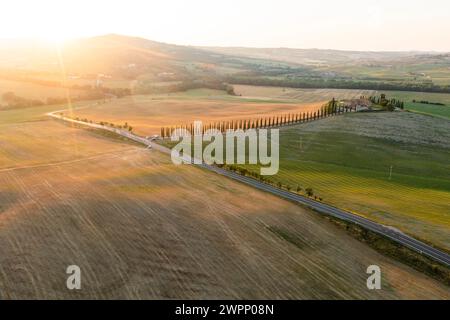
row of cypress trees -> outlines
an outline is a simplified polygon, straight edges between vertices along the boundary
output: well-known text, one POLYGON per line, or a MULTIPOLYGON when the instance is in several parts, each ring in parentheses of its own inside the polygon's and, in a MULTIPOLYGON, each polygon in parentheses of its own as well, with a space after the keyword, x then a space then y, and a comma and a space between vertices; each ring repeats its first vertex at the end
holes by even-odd
MULTIPOLYGON (((265 128, 271 128, 317 120, 322 118, 356 110, 348 106, 339 106, 334 98, 331 101, 323 106, 318 110, 314 112, 290 113, 276 116, 272 116, 254 119, 244 119, 224 121, 219 121, 207 124, 202 126, 201 130, 203 135, 208 129, 215 129, 221 132, 225 132, 230 129, 235 130, 241 129, 243 130, 265 128)), ((172 133, 177 129, 185 129, 192 135, 201 133, 199 132, 194 132, 194 124, 190 124, 166 127, 162 127, 160 134, 162 138, 170 137, 172 133)))

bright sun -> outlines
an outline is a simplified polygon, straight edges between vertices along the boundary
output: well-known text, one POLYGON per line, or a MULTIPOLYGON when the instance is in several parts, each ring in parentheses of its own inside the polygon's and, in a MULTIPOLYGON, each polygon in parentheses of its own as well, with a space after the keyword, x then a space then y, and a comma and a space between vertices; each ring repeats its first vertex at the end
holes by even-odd
POLYGON ((52 44, 58 45, 62 44, 67 41, 71 39, 73 37, 68 36, 64 31, 58 32, 56 31, 58 30, 52 30, 51 32, 45 33, 39 36, 41 39, 52 44))

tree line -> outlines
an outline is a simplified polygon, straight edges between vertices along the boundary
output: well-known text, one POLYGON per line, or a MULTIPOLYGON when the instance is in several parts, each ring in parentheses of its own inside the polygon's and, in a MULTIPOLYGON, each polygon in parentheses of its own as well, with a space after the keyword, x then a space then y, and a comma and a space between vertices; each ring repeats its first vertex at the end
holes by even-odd
MULTIPOLYGON (((356 107, 352 107, 345 105, 339 105, 337 101, 334 98, 319 109, 315 111, 284 114, 275 116, 270 116, 253 119, 242 119, 223 121, 219 121, 203 125, 201 134, 204 134, 208 130, 215 129, 223 133, 229 130, 243 130, 265 128, 277 127, 299 123, 307 122, 338 114, 354 111, 356 111, 356 107)), ((175 130, 180 129, 184 129, 192 135, 200 133, 194 132, 194 123, 190 124, 160 127, 160 137, 165 138, 170 137, 175 130)))
POLYGON ((228 76, 225 81, 235 84, 265 86, 287 87, 296 88, 319 88, 342 89, 351 89, 397 91, 429 92, 450 93, 450 85, 441 86, 430 83, 394 82, 378 81, 364 81, 341 79, 302 78, 272 78, 252 76, 228 76))
POLYGON ((126 88, 107 88, 103 87, 99 88, 86 90, 82 95, 72 96, 70 98, 64 97, 49 97, 45 99, 31 99, 22 97, 17 95, 13 92, 9 91, 2 94, 2 99, 7 105, 0 105, 0 108, 6 109, 23 108, 33 107, 38 106, 58 104, 63 104, 67 103, 69 99, 73 102, 79 101, 103 99, 108 96, 114 96, 120 98, 131 94, 130 89, 126 88))
POLYGON ((396 108, 404 110, 404 102, 400 100, 392 98, 393 99, 387 99, 385 94, 381 94, 380 96, 370 96, 369 99, 372 103, 381 106, 385 110, 390 111, 394 111, 395 109, 396 108))
POLYGON ((417 100, 413 99, 412 102, 415 103, 425 104, 441 106, 446 106, 446 104, 439 102, 432 102, 425 100, 417 100))
POLYGON ((71 117, 61 112, 61 113, 58 114, 62 117, 63 117, 74 120, 83 122, 88 123, 98 124, 104 126, 108 126, 112 128, 122 129, 126 129, 127 131, 132 132, 133 131, 133 127, 126 122, 122 125, 118 124, 115 124, 111 122, 103 121, 96 122, 86 118, 75 117, 71 117))
POLYGON ((227 83, 220 80, 211 78, 212 79, 190 79, 181 81, 176 83, 172 83, 167 85, 155 85, 151 83, 142 82, 135 88, 133 93, 140 94, 164 94, 169 93, 182 92, 194 89, 198 89, 203 88, 221 90, 226 91, 230 95, 235 95, 233 86, 227 83))
POLYGON ((309 197, 319 201, 323 201, 323 198, 318 196, 314 191, 313 188, 309 187, 303 188, 298 184, 294 186, 288 184, 284 184, 279 181, 276 182, 272 180, 267 176, 261 175, 257 172, 253 171, 241 166, 233 164, 227 165, 229 164, 217 164, 218 167, 231 171, 232 171, 244 176, 249 176, 254 178, 264 183, 277 187, 277 188, 286 190, 290 192, 295 192, 299 194, 303 193, 304 194, 309 197))
POLYGON ((44 102, 38 99, 29 99, 17 96, 14 92, 4 92, 6 93, 2 94, 2 100, 7 103, 6 104, 5 106, 1 105, 0 104, 0 108, 24 108, 28 107, 41 106, 45 104, 44 102))

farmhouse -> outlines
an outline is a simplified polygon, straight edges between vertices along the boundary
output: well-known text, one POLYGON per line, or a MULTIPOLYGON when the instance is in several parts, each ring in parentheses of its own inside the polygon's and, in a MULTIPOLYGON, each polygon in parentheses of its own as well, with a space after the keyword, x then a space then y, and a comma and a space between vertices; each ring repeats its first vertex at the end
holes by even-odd
POLYGON ((371 110, 372 103, 367 99, 363 97, 355 99, 349 99, 340 101, 341 104, 357 111, 366 111, 371 110))

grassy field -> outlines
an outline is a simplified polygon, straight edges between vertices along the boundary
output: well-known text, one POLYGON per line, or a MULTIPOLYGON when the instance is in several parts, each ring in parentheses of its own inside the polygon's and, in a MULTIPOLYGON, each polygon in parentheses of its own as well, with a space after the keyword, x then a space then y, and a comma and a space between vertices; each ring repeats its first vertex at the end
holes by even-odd
POLYGON ((405 108, 408 110, 420 113, 431 115, 448 119, 450 119, 450 94, 440 93, 433 93, 411 92, 405 92, 393 91, 391 92, 387 92, 388 96, 392 96, 405 102, 405 108), (419 102, 414 103, 413 100, 420 101, 426 101, 436 103, 442 103, 446 106, 433 105, 429 104, 417 103, 419 102))
POLYGON ((368 96, 373 95, 376 91, 369 90, 335 89, 298 89, 294 88, 272 87, 241 85, 234 85, 235 92, 243 97, 258 99, 275 99, 291 101, 298 101, 304 103, 311 103, 325 101, 329 101, 333 98, 338 99, 347 99, 358 98, 361 96, 368 96))
MULTIPOLYGON (((389 62, 385 65, 375 65, 371 64, 355 65, 354 61, 338 66, 332 66, 332 70, 351 77, 356 77, 364 79, 377 80, 385 80, 401 82, 402 81, 414 82, 419 83, 423 81, 431 81, 435 84, 440 85, 446 85, 450 84, 450 80, 448 60, 439 63, 433 62, 422 62, 418 64, 411 59, 408 63, 404 64, 398 61, 396 62, 389 62)), ((321 70, 326 70, 330 68, 325 68, 321 70)))
POLYGON ((280 172, 271 178, 274 182, 279 181, 296 189, 298 184, 303 190, 308 187, 313 188, 315 194, 326 202, 347 210, 355 212, 433 243, 450 251, 450 175, 448 158, 450 160, 450 127, 447 120, 411 113, 399 112, 397 113, 361 113, 329 118, 305 124, 282 128, 280 135, 280 172))
MULTIPOLYGON (((47 121, 49 117, 44 114, 59 108, 57 106, 44 106, 25 109, 0 111, 0 171, 8 171, 10 168, 38 166, 44 164, 62 161, 72 161, 78 159, 83 159, 92 155, 98 154, 97 147, 88 143, 90 136, 73 127, 69 126, 62 126, 54 121, 47 121), (53 141, 59 148, 55 148, 49 141, 53 141)), ((120 149, 115 148, 111 151, 117 151, 120 149)), ((100 139, 99 141, 100 147, 102 147, 100 139)), ((64 108, 68 106, 58 106, 64 108)))
POLYGON ((265 99, 251 99, 227 95, 224 91, 204 89, 186 91, 185 92, 161 95, 148 95, 132 96, 114 100, 104 104, 100 104, 93 107, 75 111, 74 115, 78 117, 98 121, 105 121, 120 124, 127 122, 132 125, 136 133, 144 135, 153 134, 159 134, 161 126, 167 126, 191 123, 196 120, 201 120, 205 123, 222 120, 233 119, 244 119, 255 118, 265 115, 275 115, 305 111, 312 111, 322 106, 325 100, 320 100, 310 103, 290 102, 281 100, 265 99))
POLYGON ((406 103, 406 109, 414 112, 433 116, 448 119, 450 119, 450 106, 439 106, 427 104, 417 103, 406 103))
POLYGON ((42 116, 34 107, 28 110, 2 112, 0 119, 10 119, 0 125, 2 149, 9 151, 0 155, 0 249, 0 298, 224 298, 344 298, 349 299, 450 298, 448 288, 400 263, 384 257, 316 214, 285 201, 208 172, 188 166, 175 167, 168 156, 86 130, 74 128, 42 116), (65 269, 73 263, 82 268, 82 290, 67 291, 65 269), (367 290, 365 269, 372 264, 379 265, 383 273, 381 290, 367 290))

